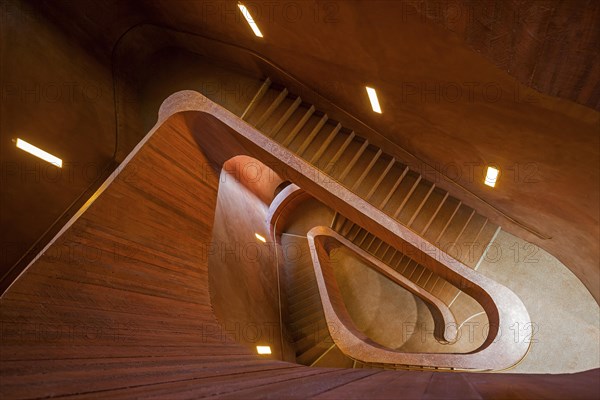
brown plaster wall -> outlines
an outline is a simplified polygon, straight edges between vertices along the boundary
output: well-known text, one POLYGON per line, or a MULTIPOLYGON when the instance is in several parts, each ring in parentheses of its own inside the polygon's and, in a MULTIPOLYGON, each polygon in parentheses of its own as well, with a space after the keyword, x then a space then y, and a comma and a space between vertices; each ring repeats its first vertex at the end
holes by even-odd
POLYGON ((244 156, 238 156, 226 162, 220 175, 212 238, 205 245, 208 257, 210 293, 214 312, 220 323, 223 331, 229 332, 236 342, 245 346, 254 353, 257 345, 269 345, 273 353, 272 358, 284 360, 295 361, 291 344, 281 336, 281 331, 278 285, 277 255, 265 223, 266 215, 275 187, 282 181, 274 172, 255 159, 244 156), (263 243, 254 236, 256 232, 267 239, 267 243, 263 243))
POLYGON ((1 13, 2 20, 0 38, 0 75, 2 94, 0 109, 0 156, 2 163, 0 205, 0 230, 2 234, 0 260, 0 278, 32 246, 73 203, 82 204, 79 197, 90 188, 95 188, 114 166, 113 157, 116 150, 116 133, 111 74, 107 59, 101 62, 91 52, 75 43, 66 33, 56 28, 35 7, 23 2, 3 2, 1 13), (12 140, 20 138, 63 159, 63 168, 59 169, 16 148, 12 140))

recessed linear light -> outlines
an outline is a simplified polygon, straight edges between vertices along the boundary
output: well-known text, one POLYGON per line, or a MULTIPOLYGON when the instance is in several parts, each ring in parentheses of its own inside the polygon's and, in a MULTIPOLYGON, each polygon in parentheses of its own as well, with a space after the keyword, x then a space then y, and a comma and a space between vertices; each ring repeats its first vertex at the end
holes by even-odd
POLYGON ((239 3, 238 2, 238 6, 244 17, 257 37, 263 37, 263 35, 252 17, 249 11, 243 4, 239 3))
POLYGON ((16 147, 25 151, 52 164, 62 169, 62 160, 59 158, 21 139, 17 138, 16 141, 16 147))
POLYGON ((270 346, 256 346, 257 352, 259 354, 263 355, 268 354, 272 354, 270 346))
POLYGON ((495 187, 496 182, 500 171, 497 169, 493 167, 488 167, 485 180, 484 182, 486 186, 495 187))
POLYGON ((370 87, 366 87, 366 90, 368 94, 369 100, 370 100, 373 111, 381 114, 382 112, 378 99, 377 94, 375 89, 370 87))
POLYGON ((255 237, 259 240, 266 243, 266 241, 265 237, 264 237, 261 235, 257 233, 255 233, 255 237))

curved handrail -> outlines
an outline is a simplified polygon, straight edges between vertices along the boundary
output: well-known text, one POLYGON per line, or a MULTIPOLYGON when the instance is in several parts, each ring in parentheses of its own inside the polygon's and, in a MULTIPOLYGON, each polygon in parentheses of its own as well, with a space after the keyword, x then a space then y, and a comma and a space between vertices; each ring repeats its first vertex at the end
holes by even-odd
POLYGON ((520 324, 524 322, 521 318, 528 318, 528 314, 518 297, 504 286, 502 291, 497 287, 492 290, 490 297, 498 315, 489 318, 496 323, 500 329, 493 341, 487 341, 479 348, 467 354, 447 353, 406 353, 386 348, 374 342, 356 328, 346 309, 340 293, 330 261, 330 252, 335 247, 346 246, 368 261, 367 254, 355 246, 328 227, 320 226, 312 229, 308 232, 307 237, 324 312, 332 338, 341 351, 354 359, 364 363, 389 364, 398 364, 423 367, 437 367, 482 370, 496 370, 508 368, 522 360, 529 348, 529 343, 518 341, 511 341, 508 332, 515 322, 520 324))
MULTIPOLYGON (((197 130, 198 144, 213 153, 219 153, 215 162, 221 162, 233 152, 254 155, 267 161, 280 161, 273 164, 273 170, 285 179, 293 175, 293 181, 319 200, 335 206, 336 210, 353 220, 359 221, 361 225, 406 254, 417 251, 421 258, 415 261, 432 270, 476 300, 485 310, 490 322, 487 338, 481 347, 470 354, 449 354, 440 359, 440 355, 423 353, 399 354, 380 348, 380 352, 369 354, 370 346, 353 335, 348 335, 352 343, 342 343, 339 348, 349 355, 356 354, 348 348, 362 348, 358 355, 366 362, 378 363, 384 360, 392 364, 418 365, 470 369, 501 369, 514 364, 524 356, 528 348, 528 343, 521 341, 514 342, 510 327, 516 321, 528 335, 531 329, 529 315, 521 300, 509 289, 464 265, 439 249, 432 254, 424 251, 435 247, 429 242, 395 221, 389 216, 335 181, 319 179, 314 167, 304 160, 268 137, 223 107, 213 102, 198 92, 186 90, 175 93, 165 100, 159 110, 158 126, 175 114, 183 114, 188 129, 197 130), (213 129, 220 132, 223 137, 217 139, 203 140, 199 132, 213 129), (224 147, 222 143, 226 139, 232 146, 224 147)), ((312 246, 316 249, 315 232, 313 230, 312 246)), ((325 283, 321 281, 321 289, 325 288, 325 283)), ((331 310, 330 317, 335 317, 331 310)))
MULTIPOLYGON (((457 340, 458 336, 458 325, 454 315, 448 306, 437 297, 422 288, 378 259, 374 257, 343 237, 336 234, 345 245, 356 253, 360 254, 363 259, 367 260, 366 265, 374 270, 407 290, 424 301, 431 313, 434 320, 434 337, 441 342, 451 343, 457 340)), ((274 199, 269 208, 266 222, 270 232, 270 237, 277 239, 275 230, 275 226, 278 220, 284 215, 288 215, 295 206, 309 198, 313 198, 309 194, 295 184, 291 184, 282 190, 274 199)))
MULTIPOLYGON (((420 263, 436 272, 479 302, 486 312, 491 323, 488 338, 481 347, 471 354, 450 354, 439 360, 439 355, 422 353, 398 354, 360 340, 357 336, 350 334, 341 343, 340 349, 349 355, 367 362, 377 363, 383 361, 393 364, 436 366, 451 368, 499 369, 513 364, 525 354, 529 344, 523 342, 511 343, 510 324, 520 318, 523 324, 529 321, 529 316, 522 302, 512 291, 462 264, 440 250, 433 255, 422 252, 430 243, 394 221, 390 217, 335 181, 319 179, 314 167, 287 149, 272 140, 228 110, 195 91, 185 90, 170 95, 161 105, 156 124, 125 159, 123 165, 127 164, 167 120, 179 121, 172 129, 184 129, 192 132, 194 140, 210 162, 219 165, 236 155, 244 154, 259 158, 264 162, 273 162, 272 169, 283 178, 290 176, 310 194, 325 203, 334 205, 339 212, 360 223, 398 249, 406 248, 420 251, 425 258, 420 263), (369 350, 378 350, 370 355, 369 350), (503 348, 511 349, 506 353, 503 348)), ((90 199, 31 262, 26 269, 34 263, 85 211, 94 201, 118 176, 120 171, 116 170, 101 186, 90 199)), ((322 251, 323 235, 313 229, 309 234, 309 244, 322 252, 316 262, 328 255, 322 251)), ((321 291, 328 289, 318 262, 318 277, 321 291)), ((330 302, 323 301, 323 305, 328 307, 328 316, 334 319, 338 317, 330 302)))

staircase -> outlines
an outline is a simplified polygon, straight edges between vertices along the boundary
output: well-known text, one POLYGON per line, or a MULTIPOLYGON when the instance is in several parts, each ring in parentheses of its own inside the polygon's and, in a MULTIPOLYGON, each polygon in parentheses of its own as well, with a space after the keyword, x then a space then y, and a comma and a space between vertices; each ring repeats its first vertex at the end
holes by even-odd
MULTIPOLYGON (((469 267, 476 268, 486 249, 499 230, 498 226, 421 175, 353 131, 343 128, 340 123, 329 119, 328 115, 319 111, 312 105, 304 103, 300 97, 290 94, 287 89, 275 89, 268 78, 263 84, 241 117, 266 135, 304 159, 360 197, 469 267)), ((362 239, 366 232, 358 232, 360 227, 353 227, 356 238, 362 239)), ((364 237, 368 244, 371 239, 364 237)))
POLYGON ((427 268, 367 231, 339 214, 336 214, 331 226, 332 229, 352 242, 359 247, 383 262, 399 273, 430 293, 449 306, 460 291, 457 287, 427 268))
POLYGON ((307 238, 283 234, 282 245, 292 246, 298 250, 299 257, 294 257, 293 260, 286 259, 282 276, 283 290, 286 295, 288 312, 285 316, 285 324, 291 329, 296 355, 296 361, 301 364, 311 366, 325 367, 352 368, 354 363, 338 349, 330 335, 325 318, 309 251, 307 238))

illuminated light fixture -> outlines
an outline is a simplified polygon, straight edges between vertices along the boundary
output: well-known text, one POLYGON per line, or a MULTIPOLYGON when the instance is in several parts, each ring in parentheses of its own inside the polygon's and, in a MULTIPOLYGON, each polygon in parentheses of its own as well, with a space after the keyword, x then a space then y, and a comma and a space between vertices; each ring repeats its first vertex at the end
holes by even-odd
POLYGON ((255 233, 255 237, 262 242, 265 242, 266 244, 266 239, 261 235, 257 233, 255 233))
POLYGON ((366 87, 366 91, 367 91, 372 108, 374 112, 379 113, 381 114, 382 112, 377 95, 375 89, 370 87, 366 87))
POLYGON ((243 4, 239 3, 238 2, 238 6, 242 14, 250 26, 256 36, 262 38, 263 36, 260 30, 251 15, 249 11, 243 4))
POLYGON ((256 346, 257 352, 259 354, 263 355, 268 354, 272 354, 270 346, 256 346))
POLYGON ((21 139, 17 138, 16 141, 16 147, 25 151, 43 160, 60 168, 62 168, 62 160, 59 158, 21 139))
POLYGON ((488 167, 485 180, 484 182, 486 186, 495 187, 496 182, 500 171, 497 169, 493 167, 488 167))

